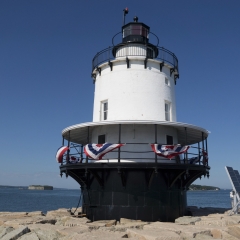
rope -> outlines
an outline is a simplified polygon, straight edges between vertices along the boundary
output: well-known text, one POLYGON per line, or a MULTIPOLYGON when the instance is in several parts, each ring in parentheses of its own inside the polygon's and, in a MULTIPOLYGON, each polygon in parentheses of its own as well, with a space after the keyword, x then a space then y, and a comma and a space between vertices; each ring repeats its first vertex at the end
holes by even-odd
POLYGON ((80 202, 82 198, 82 189, 81 192, 77 206, 74 212, 73 213, 74 215, 76 211, 79 206, 80 202))

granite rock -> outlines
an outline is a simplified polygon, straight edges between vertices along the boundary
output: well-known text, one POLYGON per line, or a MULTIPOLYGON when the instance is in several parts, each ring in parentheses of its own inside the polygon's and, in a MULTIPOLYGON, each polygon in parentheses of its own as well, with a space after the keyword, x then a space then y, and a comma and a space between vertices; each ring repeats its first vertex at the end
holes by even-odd
POLYGON ((14 230, 14 228, 10 227, 8 227, 0 226, 0 239, 5 235, 10 232, 14 230))
POLYGON ((40 240, 40 239, 35 232, 30 232, 26 234, 25 234, 19 238, 17 239, 20 240, 40 240))
POLYGON ((29 231, 28 227, 24 226, 22 226, 18 228, 12 231, 11 231, 2 237, 1 240, 13 240, 20 239, 18 238, 25 234, 29 232, 30 230, 29 231))
POLYGON ((167 230, 158 230, 156 229, 155 231, 147 230, 131 229, 127 229, 127 234, 129 239, 130 238, 134 237, 140 240, 179 240, 183 239, 181 236, 174 232, 167 230))
POLYGON ((180 217, 176 219, 175 218, 175 222, 176 224, 185 225, 196 225, 194 224, 198 221, 201 221, 201 218, 199 217, 184 216, 182 216, 184 217, 180 217))
POLYGON ((240 239, 240 216, 236 215, 230 216, 217 208, 215 213, 213 208, 198 209, 197 207, 191 207, 189 211, 201 211, 201 217, 187 216, 176 218, 175 223, 165 222, 144 222, 140 220, 121 218, 119 222, 115 220, 102 220, 92 222, 85 217, 81 217, 81 209, 78 208, 75 214, 67 209, 60 209, 48 212, 45 217, 41 211, 29 213, 22 212, 18 213, 4 212, 0 212, 0 239, 39 240, 53 240, 57 239, 62 240, 93 240, 114 239, 118 240, 126 238, 142 240, 180 239, 184 240, 209 239, 222 239, 233 240, 240 239), (209 214, 202 215, 203 211, 209 214))

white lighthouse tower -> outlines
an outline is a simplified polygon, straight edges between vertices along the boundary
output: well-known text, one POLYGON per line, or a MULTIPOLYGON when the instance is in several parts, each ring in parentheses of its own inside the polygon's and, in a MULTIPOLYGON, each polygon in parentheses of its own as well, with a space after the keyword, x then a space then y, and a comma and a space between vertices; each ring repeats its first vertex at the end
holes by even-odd
POLYGON ((135 219, 141 219, 147 221, 172 221, 185 213, 187 204, 186 199, 186 191, 191 183, 203 175, 209 175, 209 168, 207 158, 207 143, 208 131, 200 127, 185 123, 177 122, 176 113, 175 92, 176 82, 179 77, 178 60, 175 54, 164 48, 150 43, 150 27, 141 22, 135 17, 133 22, 122 25, 122 42, 97 53, 92 62, 92 76, 95 86, 93 114, 93 121, 70 126, 63 130, 63 146, 67 139, 68 151, 60 167, 60 172, 72 177, 80 184, 83 195, 83 210, 91 220, 128 218, 135 219), (93 146, 100 147, 107 143, 118 144, 118 148, 98 158, 88 153, 89 149, 95 151, 93 146), (71 161, 72 156, 79 161, 71 161))

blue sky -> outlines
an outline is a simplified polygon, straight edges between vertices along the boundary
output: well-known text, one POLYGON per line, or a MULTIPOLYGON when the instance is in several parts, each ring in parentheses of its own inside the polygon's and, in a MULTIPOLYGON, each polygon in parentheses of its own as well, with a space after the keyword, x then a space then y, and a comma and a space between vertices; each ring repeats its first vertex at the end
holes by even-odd
POLYGON ((122 19, 122 11, 125 7, 129 7, 129 13, 126 17, 126 22, 131 21, 136 14, 140 21, 150 26, 152 32, 158 36, 160 41, 159 45, 164 47, 175 53, 179 61, 180 78, 176 86, 177 116, 178 121, 198 125, 211 131, 208 141, 209 153, 209 163, 211 167, 210 178, 196 181, 195 183, 217 186, 221 188, 230 188, 231 186, 224 168, 227 165, 240 170, 239 144, 240 129, 239 125, 240 119, 239 109, 240 97, 239 93, 240 85, 240 30, 239 26, 240 6, 240 0, 193 0, 143 1, 135 0, 131 1, 95 0, 88 1, 72 0, 43 0, 39 1, 25 0, 0 0, 0 84, 1 88, 0 101, 0 159, 1 163, 0 172, 0 185, 15 185, 48 184, 55 187, 78 188, 78 184, 70 178, 60 178, 58 165, 55 159, 56 150, 61 144, 61 132, 65 127, 79 123, 92 121, 93 96, 94 88, 91 77, 91 61, 95 54, 101 50, 111 45, 112 36, 121 31, 122 19))

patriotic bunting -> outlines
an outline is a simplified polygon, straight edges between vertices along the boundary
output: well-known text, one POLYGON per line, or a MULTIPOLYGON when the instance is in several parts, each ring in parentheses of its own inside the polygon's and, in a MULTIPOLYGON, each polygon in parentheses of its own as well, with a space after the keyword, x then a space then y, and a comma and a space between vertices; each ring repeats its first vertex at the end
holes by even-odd
POLYGON ((70 163, 76 163, 80 162, 80 158, 74 157, 76 156, 71 156, 69 160, 70 163))
POLYGON ((69 147, 65 146, 61 147, 57 150, 56 156, 56 160, 58 163, 62 163, 64 153, 68 150, 69 150, 69 147))
POLYGON ((85 145, 84 150, 85 155, 95 160, 101 160, 104 155, 109 152, 117 148, 119 148, 126 144, 119 144, 106 143, 102 144, 89 144, 85 145))
POLYGON ((207 152, 203 150, 202 152, 203 158, 203 164, 206 165, 208 164, 208 153, 207 152))
POLYGON ((173 157, 185 152, 189 149, 189 146, 173 145, 165 145, 155 144, 151 144, 151 147, 152 149, 157 155, 170 159, 173 157))

